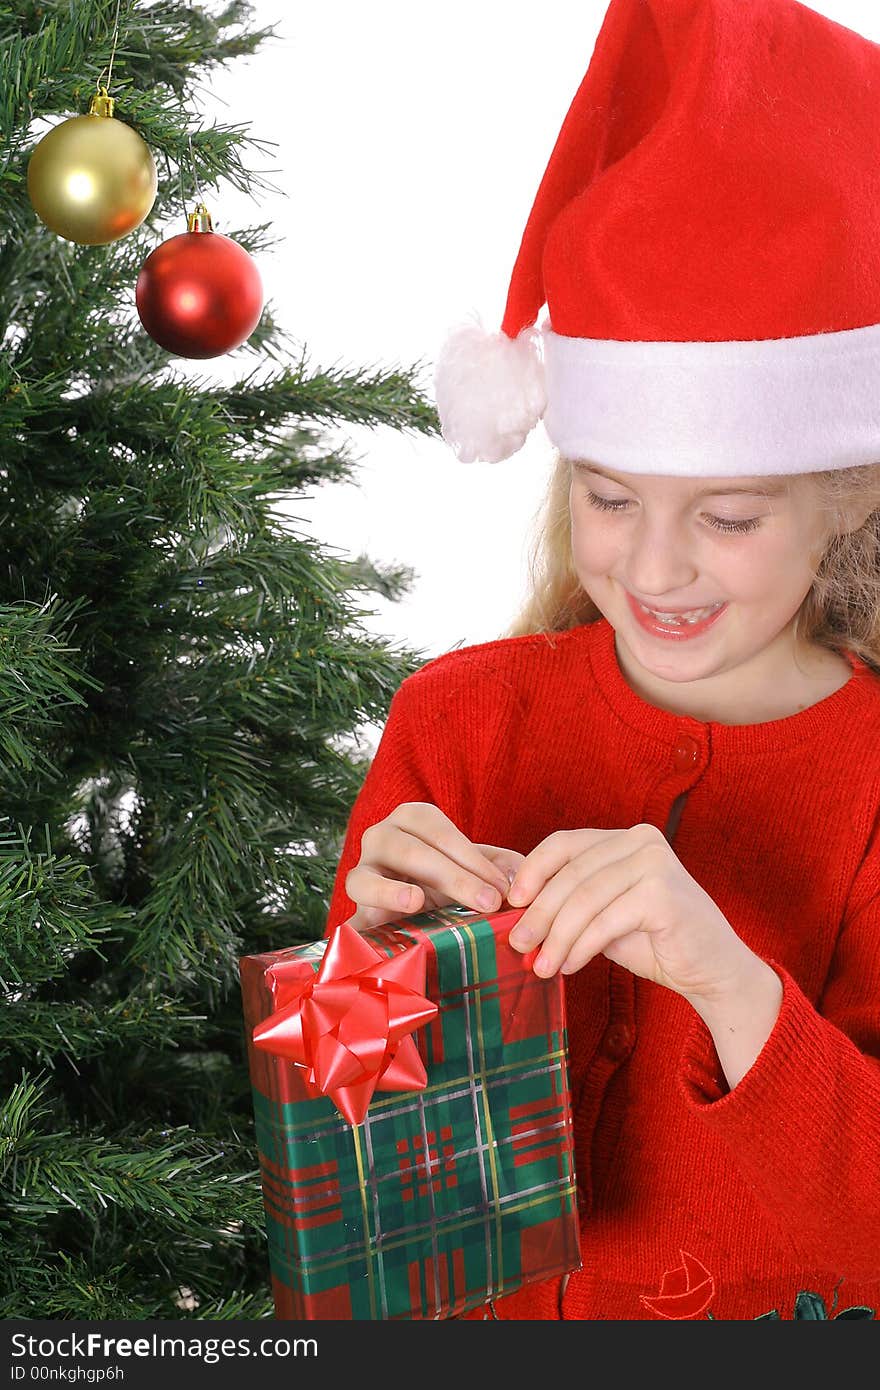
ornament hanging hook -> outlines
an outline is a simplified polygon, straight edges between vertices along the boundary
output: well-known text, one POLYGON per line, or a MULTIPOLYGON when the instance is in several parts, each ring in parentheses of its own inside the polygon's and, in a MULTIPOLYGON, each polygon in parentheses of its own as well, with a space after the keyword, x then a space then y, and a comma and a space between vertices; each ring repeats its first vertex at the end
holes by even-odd
POLYGON ((118 42, 121 4, 121 0, 117 0, 114 20, 109 63, 106 69, 102 69, 96 81, 96 87, 99 94, 106 97, 111 82, 113 66, 118 42), (103 79, 106 70, 106 80, 103 79))

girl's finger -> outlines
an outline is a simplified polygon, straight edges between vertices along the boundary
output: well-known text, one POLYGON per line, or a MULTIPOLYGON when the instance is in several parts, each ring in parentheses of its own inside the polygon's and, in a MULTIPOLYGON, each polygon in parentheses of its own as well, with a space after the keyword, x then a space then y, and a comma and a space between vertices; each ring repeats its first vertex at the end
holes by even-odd
POLYGON ((373 916, 381 912, 381 917, 368 924, 373 925, 419 910, 423 903, 425 893, 415 884, 408 883, 394 877, 390 871, 361 861, 350 870, 345 882, 345 891, 358 905, 358 912, 368 912, 373 916))
MULTIPOLYGON (((575 952, 575 945, 581 939, 589 936, 590 944, 601 933, 590 935, 592 927, 601 914, 605 913, 605 923, 612 921, 609 908, 630 893, 641 881, 642 865, 637 854, 630 854, 605 866, 579 885, 566 901, 555 918, 544 940, 534 965, 535 973, 545 976, 553 975, 575 952)), ((590 945, 587 958, 595 953, 590 945)), ((617 914, 613 914, 614 923, 618 920, 617 914)))
POLYGON ((636 891, 640 885, 636 884, 596 916, 585 931, 580 934, 560 968, 562 973, 570 974, 580 969, 597 955, 603 953, 617 940, 643 927, 646 920, 646 907, 643 894, 636 891))
POLYGON ((580 850, 602 840, 615 832, 601 830, 581 829, 583 830, 556 832, 548 836, 526 856, 511 886, 508 896, 511 904, 517 906, 531 902, 545 884, 569 862, 580 850))
MULTIPOLYGON (((389 924, 393 924, 416 912, 423 911, 430 911, 449 900, 427 893, 424 889, 414 886, 408 889, 411 896, 409 905, 405 910, 399 907, 366 905, 358 900, 357 910, 347 921, 358 930, 389 924)), ((380 896, 394 902, 395 891, 407 886, 396 880, 380 880, 387 888, 387 892, 376 891, 373 896, 380 896)))
POLYGON ((585 828, 551 834, 526 856, 511 886, 508 899, 513 907, 531 902, 546 883, 581 852, 586 852, 607 842, 623 841, 625 848, 616 853, 628 853, 656 839, 659 833, 656 827, 646 824, 639 824, 625 829, 601 829, 585 828))
MULTIPOLYGON (((499 887, 492 887, 484 877, 453 860, 445 850, 437 848, 397 826, 392 835, 386 836, 382 845, 371 845, 371 851, 376 857, 355 866, 346 878, 346 893, 358 903, 403 914, 422 911, 428 890, 444 902, 459 902, 477 911, 493 911, 500 907, 508 883, 493 866, 491 870, 493 880, 498 881, 499 887)), ((466 857, 482 866, 482 856, 474 848, 474 854, 466 857)))
MULTIPOLYGON (((454 871, 457 866, 462 871, 453 888, 449 887, 449 868, 442 882, 432 878, 427 881, 447 893, 451 900, 470 903, 474 893, 475 881, 481 886, 494 885, 500 897, 505 894, 509 885, 507 875, 441 811, 433 805, 418 803, 406 803, 398 808, 389 824, 398 828, 448 862, 454 871)), ((412 877, 418 882, 426 881, 423 875, 413 872, 412 877)), ((397 872, 398 848, 394 846, 394 865, 397 872)), ((382 848, 381 844, 376 858, 382 860, 382 848)), ((435 869, 439 861, 432 858, 435 869)), ((404 847, 404 852, 411 852, 411 848, 404 847)))
MULTIPOLYGON (((590 881, 604 866, 628 859, 638 852, 631 838, 627 839, 624 832, 587 832, 578 833, 601 836, 563 864, 540 890, 519 919, 509 938, 510 943, 514 948, 528 952, 545 940, 553 923, 567 902, 585 880, 590 881)), ((575 841, 569 840, 569 854, 575 841)), ((517 905, 509 895, 510 905, 517 905)))

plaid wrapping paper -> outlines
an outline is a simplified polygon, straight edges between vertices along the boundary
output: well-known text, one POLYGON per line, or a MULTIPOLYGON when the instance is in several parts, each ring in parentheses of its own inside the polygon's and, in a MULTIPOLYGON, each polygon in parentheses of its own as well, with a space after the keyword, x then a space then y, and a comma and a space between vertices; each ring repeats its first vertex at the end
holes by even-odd
POLYGON ((523 908, 483 916, 457 904, 362 933, 376 949, 389 956, 422 939, 428 945, 426 995, 440 1006, 436 1020, 413 1034, 428 1072, 427 1088, 402 1094, 376 1092, 362 1125, 350 1126, 327 1097, 308 1098, 297 1066, 252 1046, 252 1029, 275 1009, 266 971, 281 960, 308 960, 317 971, 327 942, 241 958, 240 969, 276 1318, 433 1319, 455 1316, 528 1283, 578 1268, 580 1259, 562 979, 541 980, 506 941, 523 908))

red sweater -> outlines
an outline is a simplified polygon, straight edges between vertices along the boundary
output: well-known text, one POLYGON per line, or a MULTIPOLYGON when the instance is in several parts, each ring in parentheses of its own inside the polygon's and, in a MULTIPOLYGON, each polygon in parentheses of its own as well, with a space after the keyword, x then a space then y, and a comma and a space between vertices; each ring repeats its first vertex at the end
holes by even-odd
POLYGON ((560 1280, 530 1286, 495 1303, 499 1318, 645 1319, 793 1317, 798 1293, 818 1294, 828 1315, 859 1304, 880 1313, 880 678, 854 656, 850 681, 829 698, 784 719, 735 727, 657 710, 632 691, 619 671, 611 626, 602 619, 561 633, 498 640, 442 654, 402 682, 350 818, 327 919, 328 930, 356 911, 342 885, 359 856, 362 832, 405 800, 428 800, 442 809, 470 839, 527 852, 557 828, 624 828, 646 821, 664 829, 684 867, 710 895, 746 943, 776 970, 783 984, 783 1008, 754 1065, 731 1092, 726 1085, 709 1031, 683 998, 600 957, 565 981, 583 1262, 560 1301, 560 1280))

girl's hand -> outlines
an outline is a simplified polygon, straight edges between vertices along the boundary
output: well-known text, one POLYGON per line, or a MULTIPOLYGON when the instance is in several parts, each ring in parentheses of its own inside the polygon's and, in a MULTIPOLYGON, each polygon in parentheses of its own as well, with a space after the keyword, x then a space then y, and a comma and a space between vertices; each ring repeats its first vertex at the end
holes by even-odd
POLYGON ((659 829, 647 823, 620 830, 582 829, 552 833, 524 858, 507 895, 511 906, 529 905, 511 933, 510 944, 525 952, 536 951, 535 973, 545 976, 574 973, 600 953, 639 976, 657 982, 695 1002, 717 999, 736 986, 754 956, 710 897, 686 871, 659 829))
POLYGON ((457 903, 485 912, 499 910, 512 876, 525 857, 517 851, 471 842, 441 810, 429 802, 401 803, 389 816, 367 828, 362 837, 360 861, 346 874, 345 891, 358 906, 355 913, 348 921, 359 930, 397 921, 405 916, 457 903))

